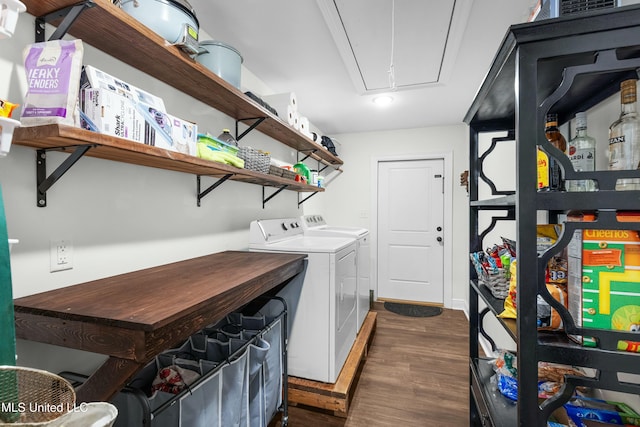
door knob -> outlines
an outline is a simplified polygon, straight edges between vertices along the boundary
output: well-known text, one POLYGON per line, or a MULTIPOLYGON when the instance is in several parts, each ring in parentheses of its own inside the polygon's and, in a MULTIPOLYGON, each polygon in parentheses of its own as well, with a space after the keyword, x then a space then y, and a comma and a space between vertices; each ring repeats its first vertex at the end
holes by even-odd
POLYGON ((439 242, 442 242, 443 240, 443 238, 439 236, 438 236, 436 240, 439 242))

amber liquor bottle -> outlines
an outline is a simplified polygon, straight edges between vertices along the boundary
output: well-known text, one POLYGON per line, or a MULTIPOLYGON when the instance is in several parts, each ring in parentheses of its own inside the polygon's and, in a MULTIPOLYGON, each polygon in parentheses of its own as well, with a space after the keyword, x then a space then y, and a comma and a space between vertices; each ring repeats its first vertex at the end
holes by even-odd
MULTIPOLYGON (((560 163, 552 156, 546 154, 543 150, 538 150, 538 191, 564 191, 564 182, 560 163)), ((557 114, 549 113, 546 117, 545 134, 546 140, 563 153, 566 153, 567 145, 566 140, 559 130, 557 114)))

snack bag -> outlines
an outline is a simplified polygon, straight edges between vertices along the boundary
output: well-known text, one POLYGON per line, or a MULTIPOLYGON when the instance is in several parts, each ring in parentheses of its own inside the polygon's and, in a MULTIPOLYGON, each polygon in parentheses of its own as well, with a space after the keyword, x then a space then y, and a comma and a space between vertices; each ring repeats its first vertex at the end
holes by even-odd
MULTIPOLYGON (((559 330, 563 328, 563 323, 559 314, 540 296, 537 297, 537 325, 540 330, 559 330)), ((517 267, 517 259, 512 259, 510 266, 510 281, 508 294, 504 302, 504 311, 497 316, 501 318, 517 319, 517 307, 516 303, 517 291, 517 281, 516 277, 517 267)), ((546 284, 548 290, 553 297, 567 307, 567 291, 565 286, 551 283, 546 284)))
POLYGON ((27 45, 23 53, 28 88, 20 121, 25 126, 30 126, 48 124, 64 124, 74 126, 79 126, 78 100, 79 86, 83 56, 83 45, 81 40, 56 40, 27 45))
POLYGON ((15 108, 19 106, 17 105, 5 100, 0 99, 0 117, 11 118, 12 113, 15 108))
MULTIPOLYGON (((537 303, 537 325, 539 330, 563 330, 563 322, 558 312, 554 309, 538 294, 537 303)), ((566 287, 561 285, 550 283, 546 284, 547 289, 553 298, 560 302, 566 309, 568 300, 566 287)))
POLYGON ((516 303, 517 287, 517 280, 516 276, 517 268, 517 259, 512 259, 510 263, 509 270, 510 277, 508 294, 504 301, 504 311, 500 313, 498 317, 503 318, 516 319, 517 315, 516 303))
MULTIPOLYGON (((568 281, 568 273, 567 258, 564 253, 552 257, 548 263, 546 273, 546 283, 550 283, 566 285, 568 281)), ((562 230, 561 226, 556 224, 543 224, 541 225, 537 225, 537 252, 540 254, 544 252, 549 248, 555 244, 559 237, 562 230)))

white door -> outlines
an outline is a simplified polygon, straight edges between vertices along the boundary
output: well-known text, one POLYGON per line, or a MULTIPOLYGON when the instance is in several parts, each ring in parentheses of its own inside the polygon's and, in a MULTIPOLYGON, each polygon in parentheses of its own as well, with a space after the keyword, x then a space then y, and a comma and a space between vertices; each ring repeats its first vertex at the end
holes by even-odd
POLYGON ((378 256, 378 297, 382 299, 399 300, 443 304, 444 291, 443 276, 443 243, 444 179, 443 175, 444 159, 425 159, 421 160, 382 161, 378 162, 378 200, 377 204, 378 256))

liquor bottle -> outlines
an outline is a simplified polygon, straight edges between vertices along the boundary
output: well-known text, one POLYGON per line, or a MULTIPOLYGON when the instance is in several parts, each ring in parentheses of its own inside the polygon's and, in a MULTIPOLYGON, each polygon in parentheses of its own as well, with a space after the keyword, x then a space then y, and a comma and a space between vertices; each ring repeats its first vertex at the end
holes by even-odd
MULTIPOLYGON (((547 155, 545 152, 539 149, 538 152, 538 191, 564 191, 564 185, 561 167, 557 160, 552 156, 547 155)), ((557 114, 549 113, 546 118, 545 133, 546 139, 559 150, 565 154, 567 146, 566 140, 557 127, 557 114)))
MULTIPOLYGON (((640 129, 637 117, 636 108, 636 79, 631 79, 621 82, 621 113, 619 119, 612 123, 609 129, 609 170, 637 170, 640 159, 640 129)), ((640 179, 634 178, 632 179, 618 179, 616 186, 616 190, 640 190, 640 179)))
MULTIPOLYGON (((569 141, 569 157, 575 171, 595 171, 595 158, 596 140, 592 137, 588 136, 587 131, 587 120, 585 112, 578 112, 576 115, 576 135, 573 139, 569 141)), ((567 191, 595 191, 595 184, 593 180, 573 180, 567 182, 567 191)))

